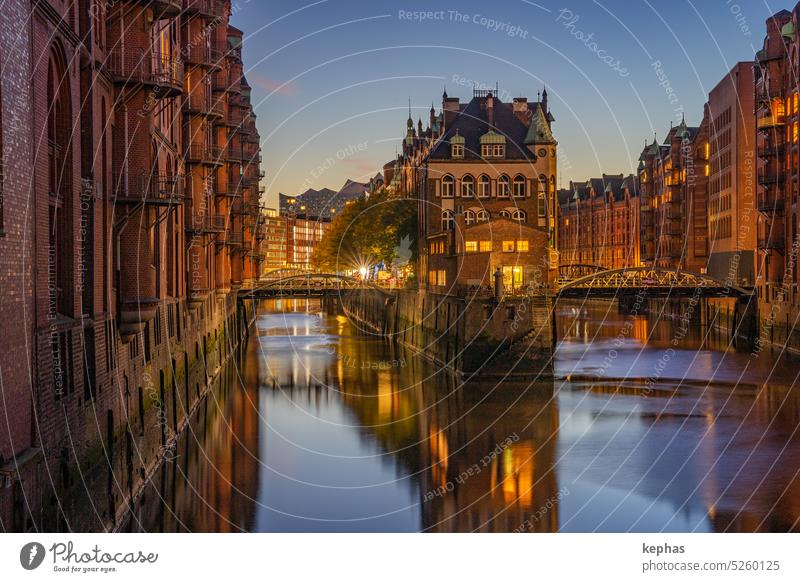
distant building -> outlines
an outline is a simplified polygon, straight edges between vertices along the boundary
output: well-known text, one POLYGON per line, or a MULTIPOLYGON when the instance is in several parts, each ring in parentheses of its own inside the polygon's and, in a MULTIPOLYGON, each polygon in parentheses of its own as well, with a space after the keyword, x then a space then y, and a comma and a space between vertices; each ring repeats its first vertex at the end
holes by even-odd
POLYGON ((280 215, 276 209, 266 208, 262 213, 259 233, 262 237, 262 243, 261 247, 264 257, 262 272, 266 272, 285 267, 287 263, 287 228, 288 222, 286 217, 280 215))
POLYGON ((311 268, 311 258, 316 247, 330 227, 330 220, 302 215, 284 217, 286 224, 286 265, 295 268, 311 268))
POLYGON ((753 114, 753 62, 740 62, 711 90, 706 108, 709 119, 709 152, 708 207, 709 249, 708 274, 720 280, 730 281, 734 285, 754 286, 755 276, 756 220, 756 199, 755 120, 753 114))
POLYGON ((639 227, 640 203, 636 176, 604 175, 600 178, 594 178, 584 182, 570 182, 570 188, 558 191, 559 215, 558 248, 560 265, 591 265, 611 269, 637 267, 641 265, 639 227))
POLYGON ((464 289, 493 286, 495 272, 501 273, 506 291, 546 282, 553 278, 557 266, 556 143, 551 130, 553 118, 548 109, 546 91, 542 93, 541 101, 529 103, 526 98, 517 98, 511 103, 504 103, 490 91, 474 90, 472 100, 464 104, 443 94, 443 115, 437 118, 432 107, 428 129, 423 131, 421 121, 415 131, 411 116, 407 122, 402 185, 415 180, 415 191, 419 197, 420 235, 419 279, 430 290, 442 293, 457 293, 464 289))
POLYGON ((281 213, 285 215, 304 215, 318 217, 328 220, 332 219, 338 213, 348 204, 366 197, 371 193, 384 185, 383 175, 379 173, 369 181, 363 183, 348 179, 338 191, 334 191, 328 188, 317 190, 311 188, 296 196, 292 196, 284 194, 279 195, 279 208, 281 213))
POLYGON ((681 269, 700 273, 706 271, 708 256, 707 187, 709 169, 708 164, 708 117, 706 114, 700 127, 688 127, 684 120, 677 126, 671 127, 663 143, 654 142, 646 146, 641 154, 638 172, 641 201, 641 259, 644 264, 667 269, 681 269))

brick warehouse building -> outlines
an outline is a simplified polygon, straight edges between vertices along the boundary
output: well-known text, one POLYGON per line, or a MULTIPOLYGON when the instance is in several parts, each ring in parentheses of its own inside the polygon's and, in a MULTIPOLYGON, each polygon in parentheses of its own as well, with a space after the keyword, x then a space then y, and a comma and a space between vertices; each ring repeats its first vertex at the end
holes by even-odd
POLYGON ((800 120, 797 67, 800 44, 797 31, 800 26, 800 3, 792 11, 782 10, 768 19, 763 47, 756 55, 756 65, 754 71, 754 86, 756 137, 757 193, 756 208, 758 212, 756 227, 757 248, 756 259, 756 286, 760 316, 762 320, 762 337, 769 341, 789 341, 792 347, 798 347, 798 337, 789 337, 790 332, 796 328, 800 305, 798 290, 797 253, 798 193, 799 170, 798 127, 800 120))
POLYGON ((409 116, 401 184, 416 183, 420 201, 420 252, 419 277, 428 289, 440 293, 460 293, 462 289, 488 288, 493 285, 493 276, 499 268, 506 290, 516 290, 546 282, 554 276, 556 239, 556 142, 551 131, 552 116, 548 108, 546 91, 542 93, 541 101, 528 103, 526 98, 517 98, 511 103, 503 103, 490 91, 474 90, 472 101, 463 104, 444 93, 442 115, 437 118, 432 108, 427 132, 419 122, 416 132, 409 116))
POLYGON ((641 201, 641 260, 644 265, 670 269, 679 269, 700 273, 706 272, 708 254, 707 187, 709 168, 708 128, 709 122, 707 109, 700 127, 689 127, 683 119, 679 125, 671 127, 663 143, 654 142, 645 146, 640 158, 638 173, 641 201))
POLYGON ((637 267, 641 265, 640 252, 640 201, 636 176, 604 175, 600 178, 594 178, 584 182, 570 182, 570 188, 558 191, 559 215, 559 229, 558 236, 560 265, 591 265, 611 269, 637 267))
POLYGON ((260 271, 260 144, 241 61, 242 33, 229 25, 230 1, 184 0, 102 2, 42 0, 6 2, 0 15, 2 178, 0 196, 0 317, 4 321, 3 348, 0 352, 0 418, 5 419, 0 434, 0 524, 4 530, 87 530, 115 528, 214 375, 241 337, 242 317, 236 306, 236 290, 251 283, 260 271))

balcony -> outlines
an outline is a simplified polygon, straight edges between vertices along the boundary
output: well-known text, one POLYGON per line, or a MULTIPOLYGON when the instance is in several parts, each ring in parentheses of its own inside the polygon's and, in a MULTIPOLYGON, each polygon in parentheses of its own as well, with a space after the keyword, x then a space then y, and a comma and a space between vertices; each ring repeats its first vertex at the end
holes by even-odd
POLYGON ((761 234, 758 235, 757 245, 759 250, 777 250, 781 251, 785 249, 785 240, 783 232, 771 232, 773 233, 761 234))
POLYGON ((229 145, 227 148, 227 154, 226 154, 228 162, 237 163, 241 163, 242 159, 242 154, 241 147, 237 146, 229 145))
POLYGON ((782 213, 784 210, 784 197, 777 195, 777 193, 774 189, 770 189, 765 192, 759 194, 757 201, 757 209, 759 212, 767 214, 772 213, 782 213))
POLYGON ((180 175, 176 176, 157 174, 148 175, 140 174, 135 176, 124 173, 113 174, 113 194, 117 203, 133 204, 170 205, 182 203, 184 199, 184 177, 180 175))
POLYGON ((782 156, 785 152, 786 148, 786 144, 771 145, 767 144, 758 148, 758 156, 762 158, 769 158, 778 156, 782 156))
POLYGON ((785 115, 767 115, 757 119, 757 130, 763 130, 770 129, 778 127, 785 125, 785 115))
POLYGON ((186 0, 185 12, 188 14, 195 14, 210 18, 221 18, 224 14, 224 4, 218 0, 186 0))
POLYGON ((157 19, 162 19, 173 18, 179 15, 182 9, 182 0, 142 0, 141 3, 153 9, 154 14, 157 19))
POLYGON ((232 105, 229 103, 228 113, 226 121, 226 125, 238 128, 242 124, 243 118, 241 108, 235 105, 232 105))
POLYGON ((210 155, 209 148, 204 144, 190 144, 186 153, 186 162, 194 164, 203 164, 208 163, 210 155))
POLYGON ((225 231, 226 217, 222 215, 203 213, 201 212, 193 213, 187 217, 187 222, 186 229, 192 232, 207 233, 215 233, 225 231))
POLYGON ((243 236, 241 232, 233 232, 229 231, 225 233, 225 243, 230 246, 241 246, 243 243, 243 236))
POLYGON ((240 179, 230 179, 228 183, 226 195, 230 197, 241 197, 242 193, 242 185, 240 179))
POLYGON ((781 186, 785 183, 785 175, 781 172, 770 170, 761 170, 758 172, 757 181, 760 186, 772 186, 776 185, 781 186))
POLYGON ((200 91, 191 91, 184 103, 185 111, 190 114, 208 116, 211 111, 212 97, 210 92, 200 91))
POLYGON ((756 86, 756 100, 763 102, 768 102, 774 99, 783 97, 784 93, 782 83, 776 82, 783 80, 774 78, 769 81, 763 81, 756 86))
POLYGON ((225 107, 226 103, 224 98, 219 98, 219 96, 212 96, 210 103, 210 108, 208 113, 209 117, 220 119, 225 117, 225 107))
POLYGON ((167 98, 177 96, 182 92, 183 72, 183 67, 180 61, 174 56, 155 52, 144 52, 140 50, 130 50, 114 49, 110 53, 106 62, 108 71, 116 83, 126 85, 141 85, 153 87, 153 95, 157 98, 167 98))
POLYGON ((213 92, 218 92, 222 93, 227 91, 227 79, 225 73, 218 73, 220 74, 213 75, 211 84, 213 92))

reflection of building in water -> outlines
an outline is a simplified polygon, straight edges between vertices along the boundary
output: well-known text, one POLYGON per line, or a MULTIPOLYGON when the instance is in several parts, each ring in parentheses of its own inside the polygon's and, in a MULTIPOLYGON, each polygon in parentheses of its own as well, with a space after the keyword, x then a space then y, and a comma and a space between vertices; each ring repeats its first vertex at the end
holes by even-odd
MULTIPOLYGON (((184 436, 174 451, 174 459, 165 463, 143 496, 140 504, 131 519, 127 529, 150 531, 234 532, 252 529, 259 474, 258 443, 259 424, 258 409, 258 384, 256 360, 252 357, 245 359, 251 363, 243 369, 233 362, 224 370, 214 391, 202 403, 184 436)), ((256 342, 250 342, 248 352, 256 350, 256 342)))
POLYGON ((533 390, 542 390, 541 386, 513 386, 513 382, 505 381, 502 388, 471 384, 443 397, 435 404, 431 397, 430 418, 420 417, 420 424, 427 424, 427 446, 419 447, 423 466, 428 469, 422 473, 421 503, 424 527, 429 531, 468 531, 501 532, 517 530, 539 532, 557 531, 558 525, 558 488, 553 467, 555 448, 553 433, 558 427, 557 409, 550 400, 533 394, 533 390), (463 416, 453 415, 454 410, 467 411, 463 416))

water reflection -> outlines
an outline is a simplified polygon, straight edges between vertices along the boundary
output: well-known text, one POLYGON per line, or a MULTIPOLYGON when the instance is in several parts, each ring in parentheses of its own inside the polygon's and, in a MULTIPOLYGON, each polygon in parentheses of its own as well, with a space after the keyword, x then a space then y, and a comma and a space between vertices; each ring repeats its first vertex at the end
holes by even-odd
MULTIPOLYGON (((629 321, 618 313, 576 312, 566 305, 555 369, 576 375, 574 380, 543 383, 483 381, 461 386, 450 376, 376 338, 362 335, 341 316, 321 314, 317 303, 265 303, 247 352, 227 373, 182 440, 179 458, 163 468, 136 515, 142 529, 157 531, 746 531, 784 531, 798 529, 799 397, 794 388, 703 381, 679 382, 646 374, 624 380, 579 380, 577 370, 589 375, 624 328, 630 330, 606 376, 621 379, 630 365, 647 371, 669 344, 669 322, 629 321)), ((703 344, 701 330, 693 330, 679 347, 697 374, 731 356, 744 356, 703 344)), ((740 373, 725 364, 726 374, 740 373)))

